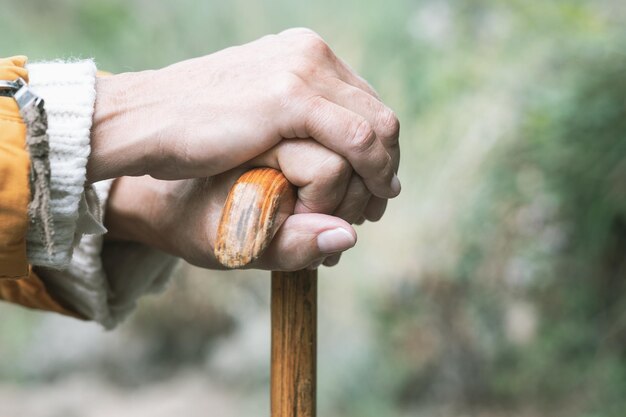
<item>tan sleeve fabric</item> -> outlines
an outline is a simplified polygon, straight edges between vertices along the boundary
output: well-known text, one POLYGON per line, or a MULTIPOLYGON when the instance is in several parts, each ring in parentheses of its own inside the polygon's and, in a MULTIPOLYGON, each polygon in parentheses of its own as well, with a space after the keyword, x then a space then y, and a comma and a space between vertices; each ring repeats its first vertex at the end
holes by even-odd
POLYGON ((0 299, 29 308, 59 313, 76 318, 83 319, 83 317, 63 306, 56 300, 52 297, 39 277, 31 270, 28 276, 17 279, 4 279, 0 280, 0 299))

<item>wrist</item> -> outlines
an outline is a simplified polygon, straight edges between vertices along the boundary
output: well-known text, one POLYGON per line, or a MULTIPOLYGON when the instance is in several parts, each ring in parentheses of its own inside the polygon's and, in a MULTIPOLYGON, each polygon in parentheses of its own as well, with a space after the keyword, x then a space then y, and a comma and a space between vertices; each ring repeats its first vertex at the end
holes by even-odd
POLYGON ((160 239, 152 221, 151 214, 153 205, 156 199, 150 189, 143 186, 144 178, 140 177, 119 177, 113 184, 108 198, 105 219, 105 225, 107 232, 106 239, 113 240, 130 241, 145 244, 151 246, 158 246, 160 239))
POLYGON ((91 135, 91 152, 87 165, 87 180, 92 182, 129 175, 136 176, 147 174, 148 158, 150 154, 150 129, 154 129, 156 120, 150 120, 150 116, 154 114, 149 108, 151 104, 146 96, 150 82, 150 71, 136 73, 128 73, 104 77, 98 77, 96 81, 96 98, 91 135))

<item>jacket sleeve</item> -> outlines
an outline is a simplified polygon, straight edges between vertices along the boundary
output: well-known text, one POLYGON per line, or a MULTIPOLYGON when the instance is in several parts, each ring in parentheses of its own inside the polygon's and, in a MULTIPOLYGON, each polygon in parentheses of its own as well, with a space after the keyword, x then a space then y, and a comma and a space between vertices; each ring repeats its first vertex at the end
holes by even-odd
MULTIPOLYGON (((23 123, 16 103, 12 97, 0 97, 0 299, 20 304, 32 308, 53 311, 73 316, 80 315, 65 307, 52 296, 29 265, 27 256, 26 239, 29 221, 28 216, 28 205, 30 198, 29 178, 30 160, 25 144, 26 136, 26 129, 23 123)), ((14 57, 7 59, 0 59, 0 79, 13 81, 19 77, 28 80, 28 74, 25 67, 26 57, 14 57)))
POLYGON ((0 298, 28 307, 51 311, 95 321, 107 328, 114 327, 135 308, 137 300, 145 294, 159 291, 164 287, 177 263, 177 259, 145 246, 128 242, 106 242, 103 237, 106 232, 103 221, 111 180, 93 184, 86 184, 86 166, 90 151, 90 133, 95 96, 96 68, 93 60, 44 62, 26 65, 24 56, 1 61, 5 69, 1 79, 28 78, 30 88, 43 99, 48 118, 50 214, 53 226, 53 253, 49 254, 38 230, 37 218, 28 218, 29 190, 29 156, 25 149, 25 128, 13 98, 0 97, 0 147, 0 171, 0 278, 0 298))
MULTIPOLYGON (((15 101, 9 97, 0 97, 0 278, 20 278, 28 275, 28 264, 26 254, 26 234, 28 222, 27 209, 30 195, 28 177, 30 166, 29 156, 25 148, 25 138, 26 132, 15 101)), ((12 59, 4 60, 0 59, 0 80, 13 80, 19 77, 26 78, 27 74, 23 66, 25 58, 17 57, 12 59)))

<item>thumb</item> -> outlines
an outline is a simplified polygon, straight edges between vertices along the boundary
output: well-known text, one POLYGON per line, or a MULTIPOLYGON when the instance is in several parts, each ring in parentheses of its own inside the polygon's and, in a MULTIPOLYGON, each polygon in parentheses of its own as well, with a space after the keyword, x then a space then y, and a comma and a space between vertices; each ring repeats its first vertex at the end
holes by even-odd
POLYGON ((258 260, 252 266, 256 268, 285 271, 292 271, 305 268, 317 261, 322 260, 329 255, 342 252, 354 246, 357 240, 356 232, 349 223, 337 217, 315 213, 311 214, 296 214, 288 217, 278 231, 268 247, 258 260))

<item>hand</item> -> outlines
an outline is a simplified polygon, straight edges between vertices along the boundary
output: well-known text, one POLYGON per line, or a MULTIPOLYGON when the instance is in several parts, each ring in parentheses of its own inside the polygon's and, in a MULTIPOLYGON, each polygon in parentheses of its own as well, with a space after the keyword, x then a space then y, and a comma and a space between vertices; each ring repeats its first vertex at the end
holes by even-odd
POLYGON ((211 55, 179 63, 160 70, 124 74, 98 79, 97 98, 92 131, 92 152, 88 165, 88 177, 90 181, 127 175, 148 175, 162 179, 174 179, 207 177, 228 171, 260 156, 286 139, 302 138, 314 141, 344 158, 355 171, 351 185, 352 189, 364 189, 375 195, 364 213, 375 219, 383 213, 386 198, 395 197, 400 191, 400 184, 396 176, 399 158, 398 135, 400 126, 394 113, 381 102, 369 85, 337 57, 317 34, 307 29, 292 29, 277 35, 270 35, 248 44, 227 49, 211 55))
MULTIPOLYGON (((180 257, 197 266, 216 269, 224 268, 213 257, 218 224, 224 202, 232 185, 244 170, 237 169, 206 179, 167 181, 158 180, 148 176, 119 178, 114 184, 109 197, 106 218, 106 225, 109 231, 107 238, 136 241, 180 257)), ((282 225, 270 245, 258 260, 247 266, 251 268, 278 270, 296 270, 308 267, 317 267, 327 256, 337 254, 352 247, 356 242, 356 233, 348 223, 339 218, 321 214, 293 214, 282 225)))
MULTIPOLYGON (((295 208, 295 213, 314 213, 329 214, 340 218, 351 224, 355 223, 360 224, 365 220, 376 221, 382 217, 386 206, 386 200, 373 197, 367 189, 359 176, 355 174, 350 165, 345 159, 326 148, 311 140, 297 139, 298 140, 283 141, 273 148, 248 163, 245 167, 266 166, 281 170, 291 183, 298 187, 298 196, 295 208)), ((324 265, 333 266, 339 262, 340 254, 335 254, 323 260, 324 265)))

